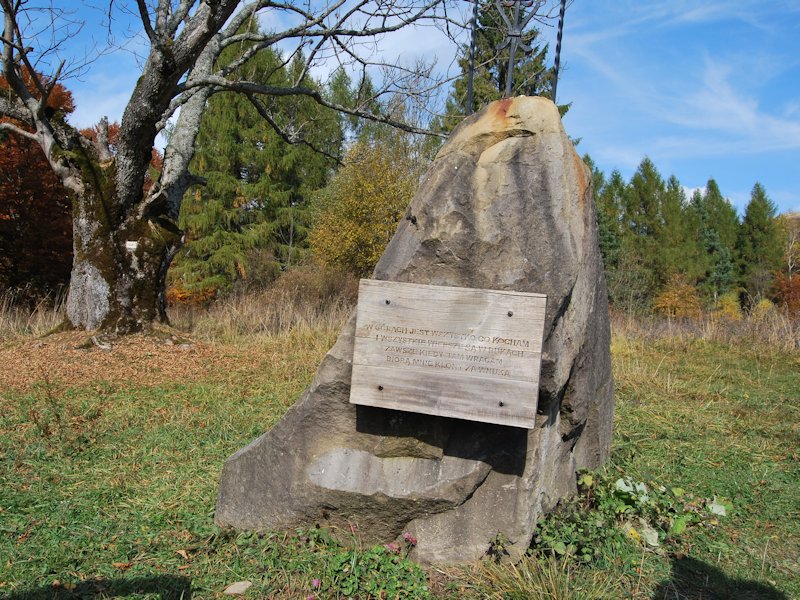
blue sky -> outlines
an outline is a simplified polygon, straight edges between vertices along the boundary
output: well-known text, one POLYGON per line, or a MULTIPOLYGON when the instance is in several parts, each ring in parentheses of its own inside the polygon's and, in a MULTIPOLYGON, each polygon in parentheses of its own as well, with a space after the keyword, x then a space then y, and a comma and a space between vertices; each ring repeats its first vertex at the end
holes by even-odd
MULTIPOLYGON (((581 138, 578 152, 589 153, 606 174, 617 167, 628 180, 644 156, 650 156, 664 177, 674 174, 686 188, 703 187, 710 176, 716 179, 724 195, 742 212, 754 183, 760 181, 781 212, 800 210, 800 1, 796 0, 669 0, 574 0, 567 11, 562 54, 563 69, 559 84, 559 102, 573 102, 563 124, 572 138, 581 138)), ((83 127, 105 115, 119 120, 138 74, 133 39, 122 49, 98 59, 81 78, 68 81, 78 107, 71 121, 83 127)), ((413 61, 412 52, 424 52, 428 59, 437 54, 440 66, 450 65, 454 49, 428 29, 384 40, 386 54, 396 52, 413 61)), ((90 38, 105 41, 100 12, 84 8, 88 3, 65 0, 62 5, 75 7, 88 24, 74 40, 75 48, 84 47, 90 38)), ((543 36, 555 47, 553 27, 544 29, 543 36)), ((116 31, 125 23, 120 15, 116 31)))
POLYGON ((674 174, 687 188, 702 187, 713 176, 724 193, 742 213, 754 183, 760 181, 781 212, 800 210, 800 3, 796 0, 672 1, 626 0, 607 1, 575 0, 566 15, 562 59, 567 62, 559 83, 559 101, 574 103, 563 121, 570 136, 580 138, 579 152, 588 152, 606 173, 617 167, 628 180, 645 154, 652 159, 664 177, 674 174))

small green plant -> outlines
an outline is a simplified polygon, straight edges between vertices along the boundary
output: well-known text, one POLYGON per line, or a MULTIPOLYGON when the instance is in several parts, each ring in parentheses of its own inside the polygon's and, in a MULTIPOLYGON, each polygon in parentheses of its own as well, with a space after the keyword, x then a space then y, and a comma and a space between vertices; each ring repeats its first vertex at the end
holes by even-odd
POLYGON ((408 598, 419 599, 431 598, 426 575, 422 568, 408 559, 408 555, 417 542, 413 535, 405 533, 401 541, 362 549, 357 539, 356 530, 353 530, 351 543, 341 545, 327 529, 316 527, 309 530, 298 531, 299 538, 304 541, 309 552, 311 565, 304 568, 311 576, 308 598, 408 598))
POLYGON ((400 549, 389 543, 385 546, 376 546, 361 552, 354 549, 343 549, 332 557, 328 565, 330 580, 330 592, 348 597, 367 598, 425 598, 429 597, 425 574, 419 567, 405 558, 400 549))
POLYGON ((532 554, 553 554, 557 556, 573 556, 581 562, 593 562, 609 551, 618 551, 631 542, 652 550, 658 550, 682 534, 690 525, 712 521, 715 515, 726 515, 732 506, 716 497, 711 501, 696 498, 679 488, 634 481, 627 477, 615 479, 608 474, 583 472, 578 477, 578 495, 540 522, 531 548, 532 554))
POLYGON ((48 438, 60 430, 67 417, 63 398, 58 395, 46 372, 41 370, 42 381, 34 387, 36 394, 27 407, 27 417, 33 425, 36 432, 43 438, 48 438))
POLYGON ((509 539, 500 531, 495 537, 490 544, 486 554, 490 558, 495 562, 501 562, 506 557, 510 555, 508 551, 509 539))

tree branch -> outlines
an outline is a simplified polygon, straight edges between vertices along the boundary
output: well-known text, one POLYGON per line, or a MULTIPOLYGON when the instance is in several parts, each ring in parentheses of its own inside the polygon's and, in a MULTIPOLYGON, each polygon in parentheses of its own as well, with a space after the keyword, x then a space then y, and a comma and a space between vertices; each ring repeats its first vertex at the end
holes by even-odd
POLYGON ((13 103, 4 97, 0 96, 0 114, 18 121, 22 122, 31 127, 34 127, 34 122, 25 104, 18 99, 13 103))
POLYGON ((156 44, 157 37, 150 20, 148 9, 145 0, 137 0, 137 4, 139 11, 141 21, 146 34, 150 40, 152 44, 156 44))
POLYGON ((304 138, 296 135, 287 133, 274 119, 269 111, 262 101, 253 94, 246 94, 246 96, 251 103, 262 118, 264 118, 277 134, 288 144, 301 144, 306 146, 316 152, 333 160, 338 164, 341 164, 341 158, 330 153, 318 147, 304 138))
POLYGON ((44 85, 44 91, 40 100, 40 109, 44 109, 46 106, 50 96, 57 84, 64 66, 65 62, 61 61, 55 73, 44 85))
POLYGON ((175 9, 167 23, 167 34, 173 37, 181 23, 185 20, 188 15, 190 10, 194 3, 194 0, 181 0, 180 5, 175 9))
POLYGON ((40 140, 36 135, 21 128, 9 122, 0 123, 0 130, 7 130, 12 132, 22 137, 32 140, 38 144, 40 140))
MULTIPOLYGON (((40 95, 40 98, 44 99, 46 95, 46 90, 28 55, 28 49, 23 46, 23 37, 15 17, 16 12, 6 12, 6 29, 11 28, 13 33, 11 38, 12 42, 15 35, 19 43, 18 55, 24 64, 28 71, 30 76, 40 95)), ((39 102, 38 111, 42 110, 44 106, 43 102, 39 102)), ((21 6, 21 0, 18 0, 17 7, 21 6)), ((5 11, 5 2, 2 3, 5 11)), ((16 69, 14 69, 15 73, 16 76, 16 69)))
POLYGON ((280 87, 259 84, 247 81, 232 81, 216 76, 205 78, 199 78, 195 81, 188 84, 189 88, 207 85, 227 90, 241 92, 247 95, 289 96, 306 96, 323 106, 342 113, 389 125, 396 128, 407 132, 445 138, 446 135, 411 125, 386 116, 355 108, 351 108, 328 100, 317 90, 302 86, 280 87))

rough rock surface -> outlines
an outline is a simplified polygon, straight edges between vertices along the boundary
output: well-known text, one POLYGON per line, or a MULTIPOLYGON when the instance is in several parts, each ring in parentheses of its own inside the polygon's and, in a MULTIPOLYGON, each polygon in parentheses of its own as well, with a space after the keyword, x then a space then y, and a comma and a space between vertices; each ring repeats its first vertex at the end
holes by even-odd
POLYGON ((522 97, 497 102, 462 123, 438 155, 373 275, 378 279, 443 285, 545 293, 548 297, 536 428, 529 430, 352 405, 348 403, 355 318, 351 318, 300 400, 274 428, 229 458, 223 467, 216 516, 219 525, 250 529, 282 528, 312 523, 335 525, 355 523, 366 542, 387 542, 408 531, 420 541, 411 557, 426 563, 461 563, 481 558, 501 533, 513 558, 528 548, 536 520, 560 499, 575 492, 575 469, 596 467, 607 458, 611 439, 613 402, 606 289, 598 243, 593 200, 587 172, 562 127, 556 107, 547 99, 522 97))

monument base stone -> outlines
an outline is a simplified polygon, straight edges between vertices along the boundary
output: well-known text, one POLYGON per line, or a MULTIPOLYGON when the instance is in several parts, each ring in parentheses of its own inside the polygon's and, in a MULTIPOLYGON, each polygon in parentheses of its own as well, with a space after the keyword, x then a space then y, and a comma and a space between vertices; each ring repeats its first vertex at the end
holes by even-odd
POLYGON ((228 459, 222 470, 216 517, 219 526, 256 530, 281 529, 312 525, 356 525, 365 543, 389 543, 408 531, 419 540, 411 557, 422 562, 446 564, 470 562, 482 557, 501 535, 512 558, 520 557, 529 546, 537 519, 576 489, 575 470, 598 467, 608 457, 612 430, 613 402, 607 296, 588 172, 565 133, 555 104, 543 98, 518 97, 493 103, 464 121, 453 133, 436 158, 374 273, 374 279, 435 285, 547 294, 537 410, 533 430, 354 404, 349 403, 356 316, 352 317, 323 361, 311 385, 275 427, 228 459))

